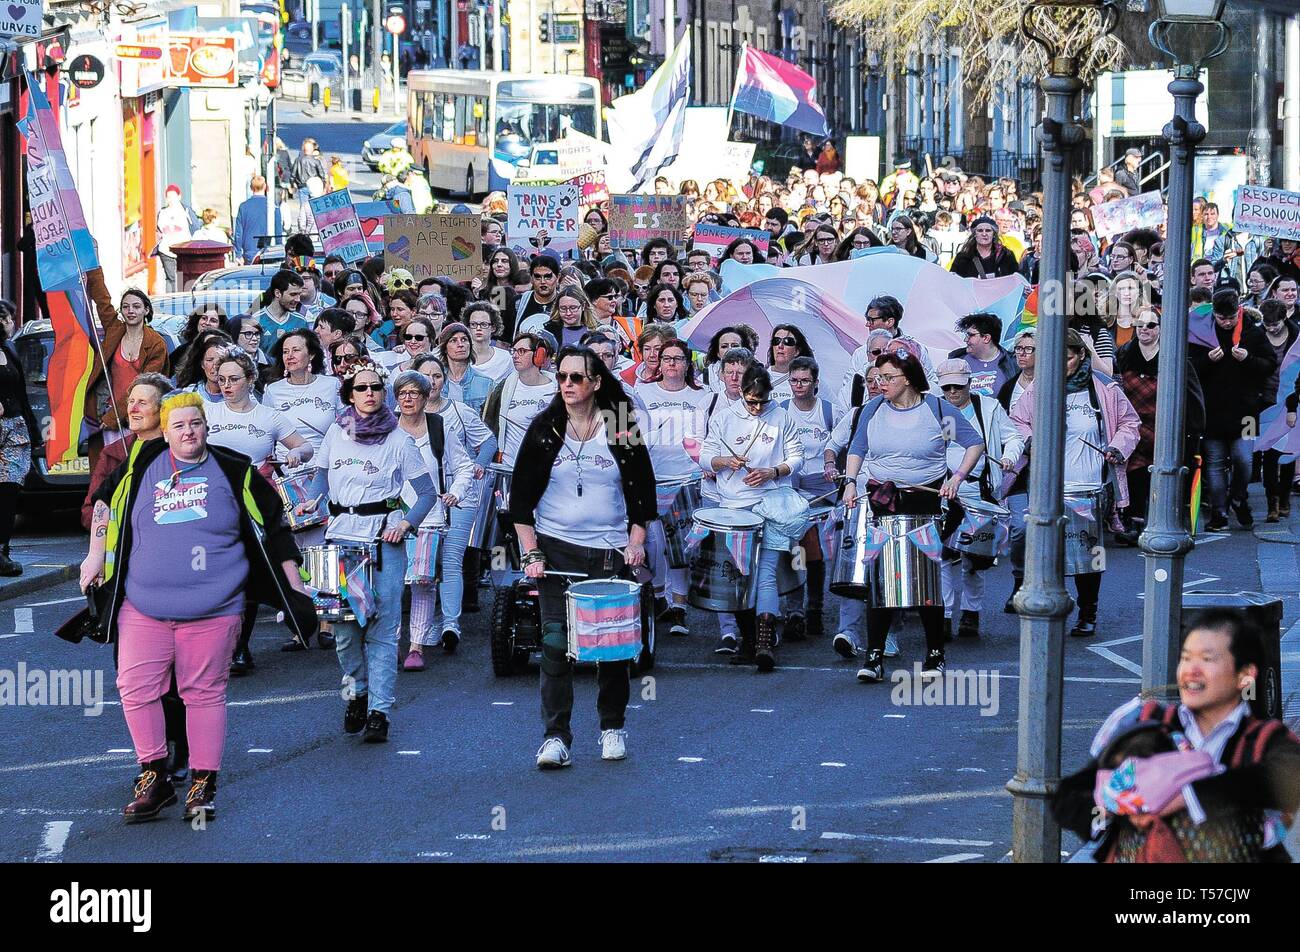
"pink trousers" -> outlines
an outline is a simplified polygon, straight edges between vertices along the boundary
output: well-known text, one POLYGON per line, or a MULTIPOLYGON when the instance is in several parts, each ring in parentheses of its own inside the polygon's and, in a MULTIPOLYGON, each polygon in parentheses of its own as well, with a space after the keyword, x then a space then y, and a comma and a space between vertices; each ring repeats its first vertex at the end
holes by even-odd
POLYGON ((226 727, 226 693, 231 659, 241 627, 241 613, 196 621, 161 621, 141 614, 129 601, 124 601, 118 616, 119 644, 117 683, 127 724, 140 763, 166 758, 167 753, 165 725, 161 696, 168 690, 174 666, 178 690, 186 709, 186 724, 191 769, 220 770, 226 727))

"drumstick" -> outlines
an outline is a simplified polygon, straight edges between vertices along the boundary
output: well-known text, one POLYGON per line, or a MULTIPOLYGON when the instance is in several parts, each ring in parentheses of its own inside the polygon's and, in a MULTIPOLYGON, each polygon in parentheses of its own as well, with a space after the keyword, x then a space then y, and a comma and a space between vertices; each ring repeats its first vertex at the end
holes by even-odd
POLYGON ((1080 438, 1080 442, 1104 456, 1107 454, 1107 451, 1100 448, 1085 439, 1080 438))
POLYGON ((899 488, 903 489, 925 491, 941 495, 941 490, 925 485, 903 484, 896 484, 899 488))

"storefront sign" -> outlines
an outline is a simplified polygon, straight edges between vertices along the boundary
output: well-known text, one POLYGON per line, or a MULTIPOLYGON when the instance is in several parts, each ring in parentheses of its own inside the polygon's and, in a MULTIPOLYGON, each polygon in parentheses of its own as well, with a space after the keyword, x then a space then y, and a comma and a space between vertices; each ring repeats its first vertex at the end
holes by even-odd
POLYGON ((167 66, 172 85, 187 87, 220 87, 233 88, 238 86, 238 61, 235 36, 210 33, 197 34, 173 33, 168 37, 167 66))
POLYGON ((74 57, 66 67, 66 71, 74 85, 82 89, 92 89, 101 83, 105 75, 105 67, 102 61, 96 57, 88 54, 82 54, 74 57))

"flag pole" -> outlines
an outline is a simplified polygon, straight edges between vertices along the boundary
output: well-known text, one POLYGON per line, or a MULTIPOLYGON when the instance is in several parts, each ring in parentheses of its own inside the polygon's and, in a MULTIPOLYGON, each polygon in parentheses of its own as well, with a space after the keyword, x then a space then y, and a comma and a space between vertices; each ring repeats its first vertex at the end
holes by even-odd
POLYGON ((724 141, 729 140, 734 112, 734 106, 739 89, 741 80, 744 70, 744 64, 749 43, 744 41, 741 48, 741 57, 738 65, 736 77, 733 87, 733 93, 729 103, 725 132, 724 137, 724 141))

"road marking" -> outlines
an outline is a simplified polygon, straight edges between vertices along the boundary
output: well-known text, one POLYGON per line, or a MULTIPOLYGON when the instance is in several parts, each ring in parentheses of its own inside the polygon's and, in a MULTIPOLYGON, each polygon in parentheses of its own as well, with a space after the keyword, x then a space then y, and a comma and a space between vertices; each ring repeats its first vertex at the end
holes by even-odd
POLYGON ((885 714, 882 718, 889 719, 905 719, 906 715, 898 714, 885 714))
POLYGON ((514 702, 508 701, 494 701, 491 706, 513 706, 514 702))
POLYGON ((1087 647, 1109 647, 1124 644, 1142 641, 1144 635, 1135 635, 1122 638, 1099 642, 1087 647))
POLYGON ((0 640, 9 639, 19 637, 19 634, 15 633, 11 634, 0 635, 0 640))
POLYGON ((787 855, 776 854, 766 854, 760 856, 758 862, 763 863, 807 863, 808 856, 787 855))
POLYGON ((123 748, 115 748, 109 749, 106 752, 110 754, 114 754, 133 753, 133 749, 123 748))
POLYGON ((455 854, 449 851, 430 851, 416 853, 417 857, 426 858, 446 858, 451 857, 455 854))
POLYGON ((767 714, 774 713, 774 709, 751 709, 750 712, 753 713, 760 713, 767 714))
POLYGON ((246 752, 249 754, 268 754, 272 752, 272 749, 266 748, 251 748, 246 752))
POLYGON ((40 862, 59 862, 74 821, 68 820, 46 822, 44 830, 42 846, 35 856, 33 861, 40 862))
POLYGON ((605 842, 571 843, 523 848, 512 851, 505 855, 520 857, 552 855, 565 855, 621 851, 644 850, 690 844, 705 843, 719 839, 723 835, 717 832, 701 835, 686 835, 655 837, 625 837, 605 842))
POLYGON ((13 610, 14 618, 14 633, 17 634, 33 633, 33 613, 31 608, 16 608, 13 610))
POLYGON ((396 752, 400 755, 406 755, 411 756, 418 755, 422 752, 418 750, 400 750, 396 752))
POLYGON ((18 772, 42 769, 50 769, 62 767, 83 765, 115 761, 125 763, 130 761, 123 761, 120 755, 104 754, 70 759, 0 767, 0 773, 18 772))
MULTIPOLYGON (((696 670, 716 672, 727 670, 726 665, 686 662, 658 662, 657 668, 669 670, 696 670)), ((823 672, 845 676, 852 669, 848 667, 788 666, 783 665, 780 670, 784 672, 823 672)), ((1071 683, 1140 684, 1140 679, 1119 678, 1065 677, 1064 682, 1071 683)), ((996 676, 1003 679, 1018 680, 1020 675, 996 672, 996 676)), ((897 670, 910 670, 902 668, 897 670)), ((629 704, 629 708, 635 707, 629 704)))
POLYGON ((81 815, 121 815, 120 809, 105 808, 101 809, 89 809, 81 808, 65 809, 43 808, 0 808, 0 816, 58 816, 81 815))
POLYGON ((956 772, 972 772, 985 773, 988 771, 984 768, 972 767, 959 767, 956 772))
POLYGON ((72 597, 33 603, 28 603, 27 608, 44 607, 65 604, 75 602, 80 602, 84 603, 86 600, 86 595, 80 595, 72 597))
POLYGON ((843 768, 847 766, 847 764, 842 762, 823 762, 819 765, 823 767, 843 768))
POLYGON ((274 704, 290 703, 307 700, 313 700, 339 696, 339 691, 324 690, 291 695, 273 696, 237 701, 226 702, 228 707, 260 706, 274 704))
POLYGON ((951 846, 987 847, 993 845, 993 841, 981 841, 945 838, 928 838, 893 835, 865 834, 830 832, 821 833, 821 840, 860 840, 880 842, 893 842, 926 845, 951 846))
POLYGON ((697 757, 679 757, 677 761, 684 763, 698 763, 703 761, 703 758, 697 757))
POLYGON ((455 840, 486 840, 490 839, 490 834, 478 834, 460 833, 455 836, 455 840))
POLYGON ((711 815, 721 817, 755 816, 771 813, 787 813, 796 806, 812 809, 862 809, 878 807, 909 806, 957 801, 967 799, 1002 797, 1010 797, 1005 788, 1000 787, 992 789, 942 792, 834 803, 812 804, 776 804, 721 808, 710 811, 711 815))
POLYGON ((960 853, 956 854, 952 854, 925 861, 927 863, 958 863, 965 862, 970 860, 982 858, 984 854, 974 853, 960 853))
POLYGON ((1137 675, 1142 675, 1143 671, 1141 665, 1131 661, 1104 647, 1097 645, 1087 645, 1087 650, 1137 675))

